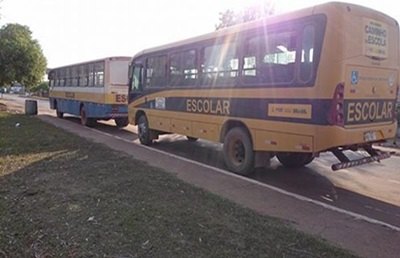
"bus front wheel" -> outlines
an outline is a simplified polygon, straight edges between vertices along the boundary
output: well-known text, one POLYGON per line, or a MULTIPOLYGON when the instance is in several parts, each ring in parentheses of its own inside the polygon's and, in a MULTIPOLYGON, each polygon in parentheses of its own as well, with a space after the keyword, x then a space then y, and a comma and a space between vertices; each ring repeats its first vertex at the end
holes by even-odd
POLYGON ((149 127, 148 121, 146 116, 145 115, 141 115, 138 120, 138 124, 137 122, 138 128, 138 135, 140 143, 144 145, 151 145, 153 142, 152 134, 152 130, 149 127))
POLYGON ((313 161, 314 157, 312 153, 298 153, 283 152, 275 154, 282 165, 288 168, 299 168, 304 166, 308 164, 313 161))
POLYGON ((223 154, 225 163, 228 169, 233 172, 237 174, 243 175, 247 175, 251 174, 254 170, 254 164, 255 156, 253 148, 252 142, 249 135, 245 129, 241 127, 235 127, 228 132, 225 137, 223 147, 223 154))
POLYGON ((126 127, 129 123, 129 121, 127 117, 118 117, 120 118, 115 118, 114 120, 117 127, 120 128, 126 127))

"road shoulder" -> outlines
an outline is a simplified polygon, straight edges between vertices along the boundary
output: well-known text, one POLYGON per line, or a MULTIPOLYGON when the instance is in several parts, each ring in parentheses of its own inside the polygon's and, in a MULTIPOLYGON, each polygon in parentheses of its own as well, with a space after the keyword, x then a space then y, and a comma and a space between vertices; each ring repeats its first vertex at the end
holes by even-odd
POLYGON ((221 196, 236 203, 265 215, 274 216, 285 220, 299 230, 315 235, 343 248, 350 250, 363 257, 395 257, 400 251, 400 232, 381 225, 368 222, 349 213, 344 213, 339 210, 328 209, 310 201, 298 199, 272 188, 264 186, 252 180, 242 178, 220 170, 191 161, 176 157, 172 155, 138 145, 105 133, 63 120, 48 116, 39 116, 40 119, 62 129, 93 141, 104 144, 115 150, 124 152, 153 166, 161 168, 173 174, 184 181, 221 196))

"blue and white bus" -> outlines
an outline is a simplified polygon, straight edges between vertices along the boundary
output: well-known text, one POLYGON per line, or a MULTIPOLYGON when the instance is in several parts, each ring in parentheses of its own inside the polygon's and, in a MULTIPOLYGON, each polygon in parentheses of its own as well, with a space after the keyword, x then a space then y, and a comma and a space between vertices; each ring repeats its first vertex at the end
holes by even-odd
POLYGON ((86 126, 94 126, 97 120, 106 120, 113 119, 118 127, 128 126, 127 107, 128 81, 128 73, 131 57, 109 57, 107 58, 51 69, 48 74, 50 89, 49 93, 50 107, 57 111, 57 117, 62 118, 64 114, 70 114, 80 116, 82 124, 86 126))

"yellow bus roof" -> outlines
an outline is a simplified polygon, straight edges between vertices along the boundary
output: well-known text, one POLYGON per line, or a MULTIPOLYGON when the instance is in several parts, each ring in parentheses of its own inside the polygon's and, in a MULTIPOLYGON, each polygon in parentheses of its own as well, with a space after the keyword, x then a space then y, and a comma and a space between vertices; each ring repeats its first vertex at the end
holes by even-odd
POLYGON ((206 40, 225 36, 226 35, 234 34, 241 31, 259 27, 266 24, 272 24, 308 16, 319 13, 324 14, 330 12, 333 8, 347 10, 347 8, 361 10, 366 13, 370 13, 379 18, 397 25, 397 21, 385 14, 370 8, 358 5, 342 2, 329 2, 323 4, 281 14, 269 16, 261 19, 236 25, 218 30, 210 33, 163 45, 143 50, 135 55, 133 58, 136 58, 142 55, 149 53, 161 51, 167 49, 181 46, 206 40))

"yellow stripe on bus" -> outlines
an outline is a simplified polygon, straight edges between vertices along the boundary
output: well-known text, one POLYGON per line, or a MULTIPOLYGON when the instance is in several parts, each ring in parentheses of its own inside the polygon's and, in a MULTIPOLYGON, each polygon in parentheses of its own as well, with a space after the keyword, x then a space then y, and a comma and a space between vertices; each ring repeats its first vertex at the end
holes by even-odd
POLYGON ((112 94, 96 93, 80 92, 58 91, 53 91, 51 92, 50 93, 50 97, 53 98, 57 98, 87 102, 97 103, 102 104, 127 104, 128 100, 127 94, 112 94))

